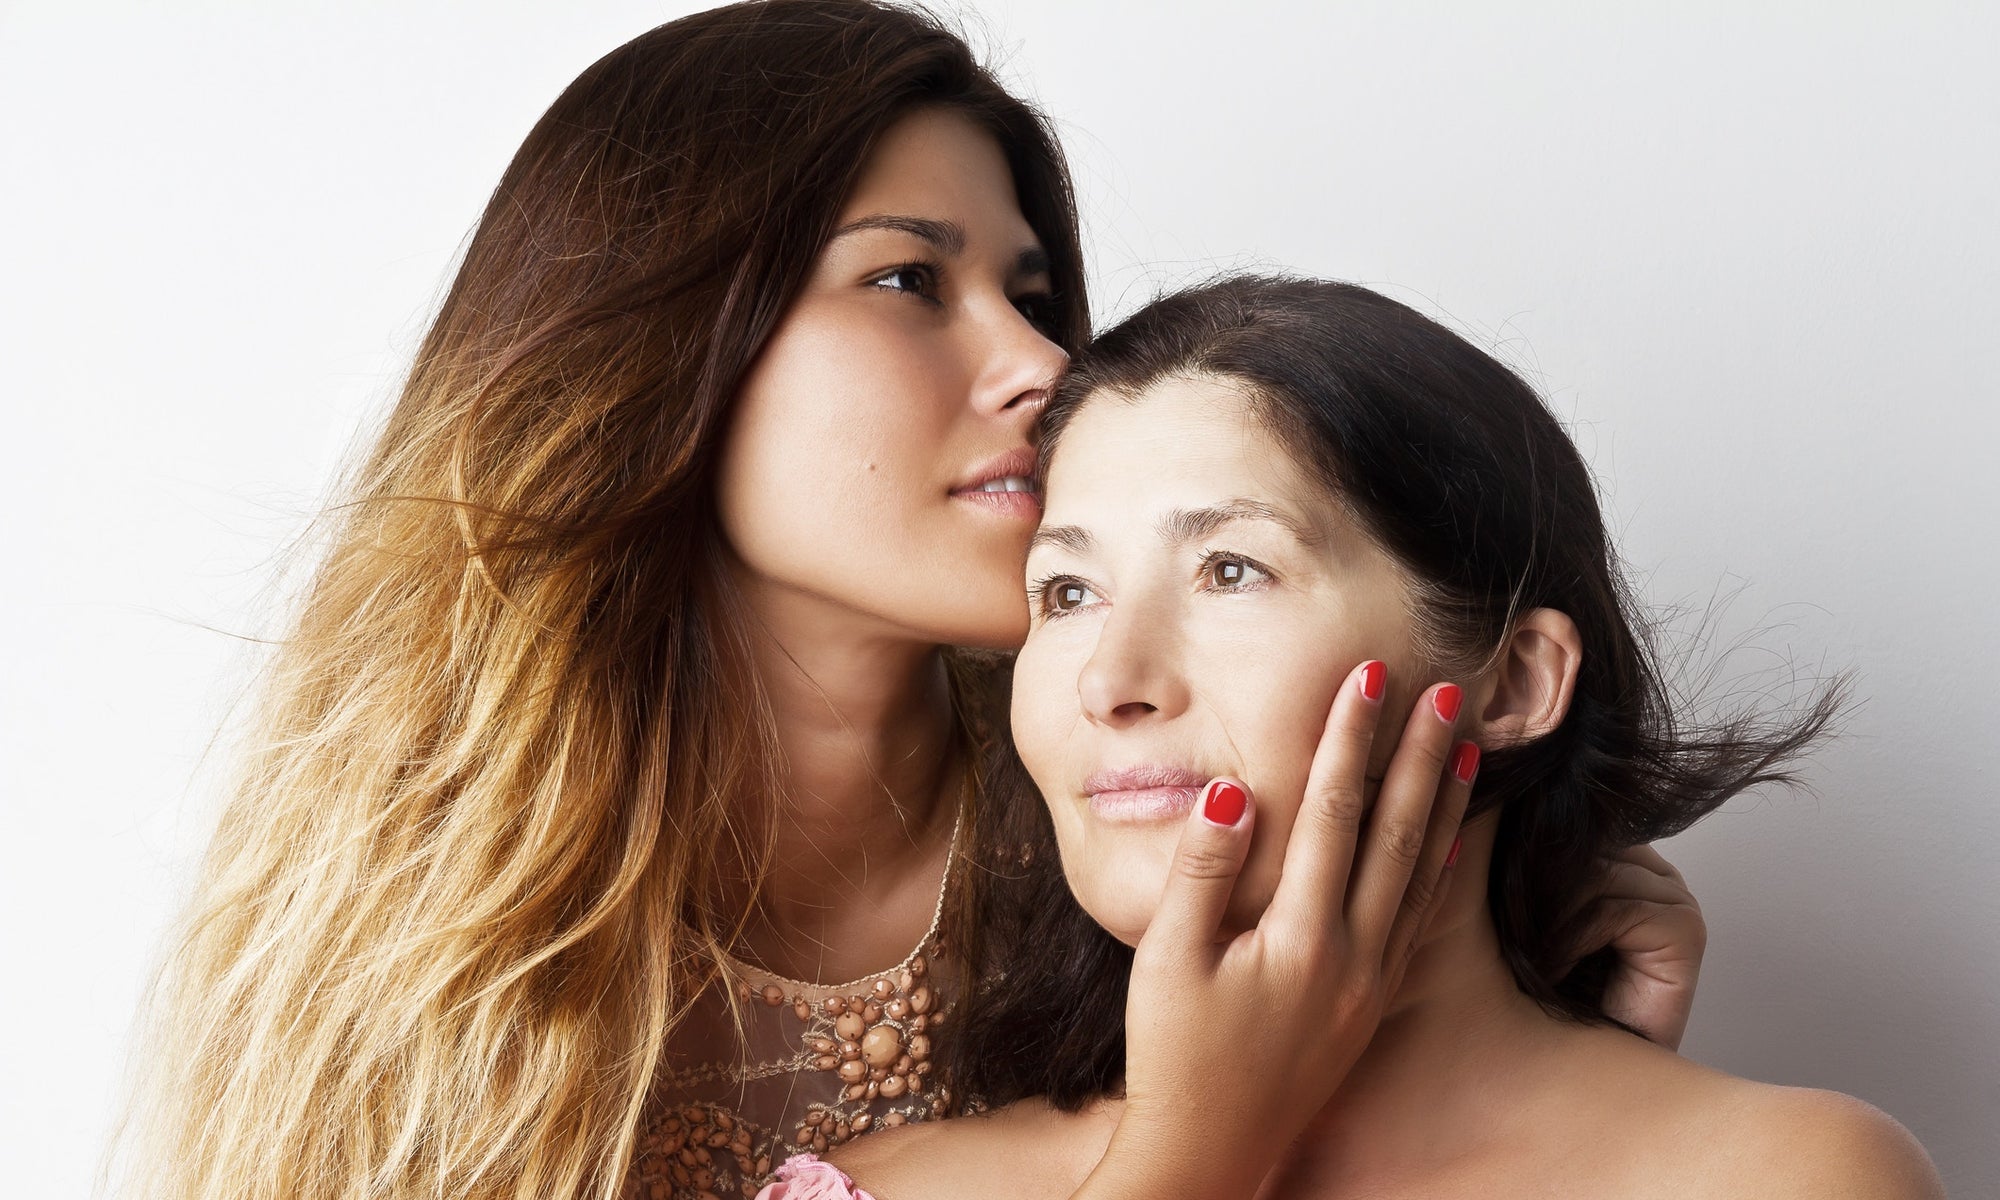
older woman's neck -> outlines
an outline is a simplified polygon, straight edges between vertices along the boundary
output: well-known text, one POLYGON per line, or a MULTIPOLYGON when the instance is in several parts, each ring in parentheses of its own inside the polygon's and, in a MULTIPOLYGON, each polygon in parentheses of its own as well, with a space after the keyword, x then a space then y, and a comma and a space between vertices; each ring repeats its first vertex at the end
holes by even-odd
POLYGON ((1486 1127, 1493 1114, 1509 1111, 1522 1093, 1513 1085, 1532 1071, 1539 1052, 1566 1028, 1519 990, 1503 958, 1486 902, 1487 870, 1496 820, 1490 817, 1467 827, 1461 861, 1446 895, 1376 1035, 1331 1102, 1314 1120, 1301 1144, 1365 1176, 1367 1163, 1377 1160, 1386 1166, 1434 1160, 1486 1127))

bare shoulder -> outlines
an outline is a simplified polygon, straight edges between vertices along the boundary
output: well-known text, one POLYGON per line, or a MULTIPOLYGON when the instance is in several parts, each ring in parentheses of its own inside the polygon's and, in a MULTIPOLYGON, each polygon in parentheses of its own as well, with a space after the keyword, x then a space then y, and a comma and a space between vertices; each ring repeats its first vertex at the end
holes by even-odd
POLYGON ((1753 1196, 1783 1200, 1930 1200, 1945 1193, 1926 1151, 1902 1125, 1880 1110, 1856 1098, 1832 1091, 1774 1085, 1735 1077, 1613 1030, 1588 1030, 1568 1036, 1566 1070, 1556 1085, 1569 1101, 1559 1112, 1569 1133, 1558 1157, 1581 1171, 1596 1193, 1708 1200, 1753 1196))
POLYGON ((1102 1154, 1104 1139, 1093 1116, 1062 1113, 1039 1101, 1026 1101, 992 1113, 887 1129, 851 1141, 826 1157, 852 1178, 856 1186, 881 1200, 1033 1200, 1040 1197, 1062 1200, 1072 1194, 1102 1154))
POLYGON ((1775 1198, 1841 1198, 1845 1200, 1929 1200, 1945 1196, 1943 1185, 1927 1153, 1910 1132, 1888 1114, 1854 1097, 1826 1090, 1775 1086, 1720 1075, 1706 1128, 1705 1152, 1689 1156, 1698 1187, 1682 1194, 1723 1197, 1750 1194, 1775 1198))

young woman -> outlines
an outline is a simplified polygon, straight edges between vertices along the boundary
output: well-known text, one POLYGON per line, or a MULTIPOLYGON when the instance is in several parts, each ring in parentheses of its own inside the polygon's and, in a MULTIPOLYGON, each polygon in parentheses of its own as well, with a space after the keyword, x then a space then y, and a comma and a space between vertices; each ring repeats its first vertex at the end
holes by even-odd
MULTIPOLYGON (((976 65, 962 42, 919 13, 853 0, 782 0, 721 8, 654 29, 589 67, 532 130, 495 190, 392 412, 322 531, 324 559, 274 660, 253 742, 161 985, 134 1167, 154 1197, 554 1197, 752 1192, 786 1153, 952 1110, 959 997, 1006 965, 987 951, 978 783, 1002 728, 994 669, 953 647, 1012 649, 1027 631, 1017 576, 1036 519, 1034 431, 1050 385, 1089 329, 1075 217, 1060 152, 1040 118, 976 65)), ((1600 934, 1623 941, 1630 1013, 1672 1041, 1689 1003, 1702 930, 1685 893, 1600 934)), ((1248 1004, 1279 992, 1276 970, 1186 962, 1139 975, 1136 1009, 1176 988, 1210 987, 1248 1004)), ((1240 1108, 1268 1082, 1228 1080, 1169 1048, 1152 1065, 1240 1108)), ((1366 1041, 1368 1025, 1294 1015, 1299 1033, 1334 1058, 1366 1041)), ((1159 1170, 1142 1151, 1117 1153, 1098 1184, 1144 1186, 1159 1170)), ((1159 1133, 1191 1133, 1199 1114, 1142 1114, 1159 1133)), ((1420 911, 1429 881, 1415 875, 1399 902, 1420 911)))
MULTIPOLYGON (((1159 925, 1209 932, 1235 955, 1315 909, 1378 905, 1365 864, 1346 881, 1298 880, 1301 844, 1351 846, 1367 811, 1415 853, 1425 814, 1396 793, 1407 763, 1384 748, 1414 696, 1404 743, 1430 729, 1438 771, 1445 725, 1471 740, 1448 759, 1452 776, 1479 779, 1450 886, 1367 1048, 1329 1099, 1286 1097, 1315 1109, 1268 1177, 1250 1155, 1240 1190, 1274 1196, 1923 1197, 1943 1194, 1923 1151, 1892 1119, 1846 1096, 1746 1082, 1690 1063, 1609 1023, 1589 980, 1563 972, 1563 928, 1611 849, 1678 831, 1751 783, 1771 779, 1824 728, 1837 696, 1825 692, 1803 713, 1698 727, 1668 700, 1621 580, 1585 464, 1536 395, 1504 366, 1416 312, 1356 286, 1273 278, 1232 278, 1158 301, 1103 337, 1070 371, 1045 422, 1046 512, 1027 565, 1033 624, 1014 671, 1012 727, 1081 912, 1045 892, 1035 902, 1048 966, 1018 973, 970 1039, 1104 988, 1105 961, 1075 950, 1104 935, 1152 954, 1159 925), (1161 898, 1179 844, 1235 884, 1161 898), (1318 787, 1316 779, 1367 774, 1381 789, 1318 787)), ((1227 1076, 1243 1048, 1203 1038, 1205 1010, 1133 1018, 1131 1074, 1120 1091, 1090 1056, 1008 1062, 979 1082, 995 1100, 1041 1094, 997 1113, 859 1144, 834 1159, 880 1196, 1065 1196, 1123 1136, 1118 1116, 1164 1086, 1139 1060, 1169 1039, 1227 1076)), ((827 1164, 797 1159, 766 1196, 845 1195, 850 1182, 827 1164)), ((1161 1152, 1184 1170, 1234 1148, 1206 1140, 1161 1152)))

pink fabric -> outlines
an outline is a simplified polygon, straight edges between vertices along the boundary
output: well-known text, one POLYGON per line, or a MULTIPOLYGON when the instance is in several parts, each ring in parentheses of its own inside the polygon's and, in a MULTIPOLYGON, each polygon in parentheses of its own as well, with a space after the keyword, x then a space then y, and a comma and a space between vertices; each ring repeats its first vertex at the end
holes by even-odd
POLYGON ((808 1152, 790 1158, 777 1169, 771 1182, 758 1192, 755 1200, 876 1200, 869 1193, 856 1187, 850 1177, 833 1165, 819 1159, 815 1154, 808 1152))

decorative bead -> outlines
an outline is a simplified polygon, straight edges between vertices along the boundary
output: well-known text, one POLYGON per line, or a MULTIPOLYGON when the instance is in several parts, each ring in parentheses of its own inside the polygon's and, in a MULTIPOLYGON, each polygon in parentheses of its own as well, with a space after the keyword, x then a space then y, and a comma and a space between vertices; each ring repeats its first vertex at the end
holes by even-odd
POLYGON ((882 1015, 882 1005, 871 1000, 865 1006, 861 1015, 867 1024, 872 1025, 879 1021, 882 1015))
POLYGON ((808 1039, 807 1046, 816 1053, 827 1054, 835 1052, 837 1045, 834 1040, 821 1036, 815 1036, 808 1039))
POLYGON ((892 1126, 899 1126, 905 1124, 907 1119, 903 1113, 899 1112, 890 1112, 883 1118, 885 1125, 892 1126))
POLYGON ((739 1001, 747 1003, 752 999, 753 993, 748 981, 739 980, 736 985, 736 993, 739 1001))
POLYGON ((930 1021, 928 1016, 920 1015, 912 1018, 910 1022, 910 1030, 914 1033, 921 1033, 925 1031, 930 1021))
POLYGON ((872 1080, 865 1085, 863 1098, 867 1100, 873 1100, 879 1095, 879 1084, 872 1080))
POLYGON ((804 1124, 809 1127, 816 1127, 824 1120, 827 1114, 824 1110, 814 1110, 808 1112, 804 1119, 804 1124))
POLYGON ((854 1133, 864 1133, 872 1126, 873 1118, 871 1114, 864 1112, 855 1116, 852 1121, 852 1129, 854 1133))
POLYGON ((928 963, 924 955, 920 954, 912 958, 908 968, 911 975, 918 978, 922 977, 927 973, 928 963))
POLYGON ((837 1069, 837 1073, 842 1081, 851 1084, 859 1082, 865 1077, 867 1070, 866 1064, 857 1059, 841 1063, 837 1069))
POLYGON ((929 1011, 933 1001, 933 993, 928 985, 918 985, 911 992, 909 996, 909 1004, 912 1012, 920 1015, 929 1011))
POLYGON ((911 988, 914 976, 911 970, 906 967, 899 971, 897 979, 898 990, 906 992, 911 988))
POLYGON ((811 1020, 812 1010, 808 1002, 801 998, 794 1001, 794 1012, 797 1019, 802 1022, 807 1022, 811 1020))
POLYGON ((718 1148, 727 1144, 729 1140, 729 1134, 722 1130, 717 1130, 708 1135, 705 1140, 706 1148, 718 1148))
POLYGON ((859 1011, 842 1014, 835 1023, 836 1034, 844 1041, 858 1042, 868 1026, 859 1011))
POLYGON ((841 1043, 839 1054, 840 1061, 849 1061, 862 1057, 862 1050, 858 1043, 850 1041, 841 1043))
POLYGON ((904 1094, 908 1086, 904 1077, 892 1075, 878 1083, 879 1095, 884 1098, 893 1100, 904 1094))
POLYGON ((704 1114, 700 1109, 690 1106, 681 1108, 680 1112, 682 1119, 691 1125, 700 1124, 703 1120, 704 1114))
POLYGON ((929 1036, 921 1034, 912 1037, 909 1042, 908 1052, 914 1060, 920 1063, 928 1059, 931 1047, 929 1036))
POLYGON ((873 987, 874 995, 879 999, 887 999, 896 989, 894 984, 885 978, 875 980, 873 987))
POLYGON ((769 1173, 771 1169, 771 1162, 769 1154, 759 1156, 756 1162, 755 1172, 759 1175, 764 1175, 769 1173))
POLYGON ((846 1003, 844 999, 839 997, 828 997, 823 1002, 822 1006, 829 1015, 837 1015, 845 1011, 846 1003))
MULTIPOLYGON (((812 1140, 814 1135, 812 1129, 808 1127, 801 1127, 796 1133, 794 1137, 795 1144, 803 1146, 809 1144, 812 1140)), ((680 1172, 677 1167, 677 1174, 680 1172)))
POLYGON ((867 1030, 858 1049, 870 1067, 880 1067, 889 1064, 901 1053, 901 1039, 894 1026, 878 1024, 867 1030))
POLYGON ((817 1135, 812 1138, 811 1143, 812 1148, 815 1153, 824 1153, 828 1147, 828 1138, 817 1135))
POLYGON ((813 1060, 815 1068, 821 1070, 834 1070, 840 1061, 833 1055, 820 1055, 813 1060))
POLYGON ((846 1089, 845 1096, 850 1101, 857 1101, 869 1098, 867 1094, 869 1085, 864 1083, 856 1083, 846 1089))
POLYGON ((783 1003, 785 998, 782 988, 775 984, 767 984, 762 990, 761 995, 765 1004, 770 1007, 777 1007, 783 1003))
POLYGON ((909 1002, 900 996, 887 1002, 883 1008, 884 1013, 888 1018, 896 1020, 904 1019, 908 1015, 909 1009, 909 1002))
POLYGON ((879 1083, 886 1079, 888 1072, 887 1068, 881 1067, 874 1067, 869 1069, 868 1074, 869 1079, 874 1082, 879 1083))

